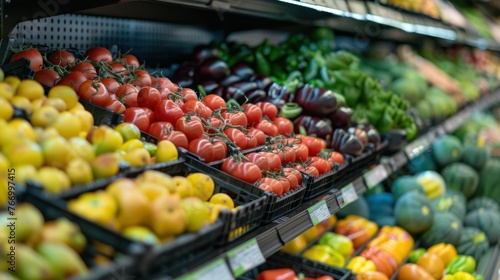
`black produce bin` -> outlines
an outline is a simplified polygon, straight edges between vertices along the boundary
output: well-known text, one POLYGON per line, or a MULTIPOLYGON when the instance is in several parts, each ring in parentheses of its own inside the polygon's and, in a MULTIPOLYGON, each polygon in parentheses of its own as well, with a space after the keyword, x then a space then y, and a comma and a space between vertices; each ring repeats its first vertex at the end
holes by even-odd
POLYGON ((5 76, 16 76, 20 78, 21 79, 32 79, 34 76, 35 72, 30 66, 30 62, 27 58, 22 58, 13 62, 7 63, 1 66, 0 67, 3 71, 5 76))
POLYGON ((94 125, 98 126, 101 125, 107 125, 112 127, 123 122, 123 115, 110 110, 87 101, 80 99, 78 101, 82 104, 86 111, 90 112, 94 118, 94 125))

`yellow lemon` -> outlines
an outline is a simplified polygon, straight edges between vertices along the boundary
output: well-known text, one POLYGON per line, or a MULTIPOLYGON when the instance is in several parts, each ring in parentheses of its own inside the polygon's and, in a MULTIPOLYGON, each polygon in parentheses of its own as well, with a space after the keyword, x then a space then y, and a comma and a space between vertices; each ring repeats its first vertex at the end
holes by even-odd
POLYGON ((79 118, 75 116, 68 112, 62 112, 51 126, 52 127, 53 127, 58 131, 60 135, 67 139, 78 136, 81 130, 81 123, 79 118))
POLYGON ((212 178, 208 175, 202 173, 196 172, 198 173, 192 173, 190 174, 186 177, 188 180, 192 185, 194 189, 194 196, 204 201, 207 201, 213 195, 215 187, 215 184, 212 178))
POLYGON ((36 178, 37 173, 37 169, 32 165, 31 164, 27 164, 27 165, 16 166, 12 167, 16 170, 16 174, 15 181, 18 183, 24 184, 27 180, 31 180, 35 178, 36 178))
POLYGON ((12 105, 4 98, 0 98, 0 119, 6 120, 10 120, 13 117, 14 113, 14 109, 12 105))
POLYGON ((4 98, 8 100, 11 100, 14 96, 15 91, 13 87, 10 84, 3 82, 1 83, 0 84, 0 97, 4 98))
POLYGON ((224 193, 216 193, 218 194, 214 194, 210 199, 210 201, 211 203, 227 207, 227 208, 232 209, 234 208, 234 203, 231 197, 228 195, 224 193))
POLYGON ((33 111, 33 107, 29 99, 25 97, 21 96, 15 96, 11 101, 12 105, 13 105, 21 109, 23 109, 29 116, 33 111))
POLYGON ((31 117, 31 122, 34 126, 39 127, 46 128, 50 126, 55 123, 58 118, 60 114, 58 110, 56 108, 48 106, 44 106, 38 109, 35 109, 31 117))
POLYGON ((79 119, 81 124, 81 131, 85 132, 89 132, 93 126, 94 124, 94 120, 93 115, 89 112, 85 110, 79 110, 75 111, 70 112, 79 119))
POLYGON ((11 143, 3 147, 2 151, 12 165, 32 165, 36 168, 42 167, 44 160, 42 150, 40 146, 36 143, 28 139, 11 143))
POLYGON ((38 172, 35 180, 43 186, 46 191, 52 193, 56 194, 61 192, 70 188, 71 184, 70 180, 66 174, 66 173, 54 167, 42 167, 38 172))
POLYGON ((74 108, 78 104, 78 98, 77 94, 72 87, 67 86, 63 85, 56 85, 56 86, 50 89, 48 95, 49 99, 52 98, 59 98, 63 100, 65 102, 67 110, 70 110, 74 108))
POLYGON ((34 141, 36 141, 36 135, 32 126, 29 122, 23 119, 16 119, 18 118, 11 120, 8 125, 8 126, 13 127, 22 135, 26 136, 25 137, 34 141))
POLYGON ((44 106, 50 106, 56 108, 59 112, 63 112, 67 110, 66 103, 60 98, 52 97, 54 98, 50 98, 46 99, 46 105, 44 106))
POLYGON ((26 97, 31 101, 40 98, 44 96, 44 89, 42 85, 36 81, 30 79, 26 79, 21 81, 16 90, 15 94, 18 96, 22 96, 26 97))
POLYGON ((15 92, 21 81, 17 76, 6 76, 3 82, 9 84, 12 88, 13 92, 15 92))

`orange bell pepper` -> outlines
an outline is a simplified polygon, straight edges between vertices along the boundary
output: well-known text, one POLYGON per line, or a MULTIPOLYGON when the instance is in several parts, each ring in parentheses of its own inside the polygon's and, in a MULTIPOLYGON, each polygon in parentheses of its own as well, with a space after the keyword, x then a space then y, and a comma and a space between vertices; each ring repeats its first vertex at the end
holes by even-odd
POLYGON ((429 253, 434 253, 438 255, 443 261, 445 266, 446 266, 458 255, 455 247, 451 244, 440 243, 430 247, 428 250, 429 253))

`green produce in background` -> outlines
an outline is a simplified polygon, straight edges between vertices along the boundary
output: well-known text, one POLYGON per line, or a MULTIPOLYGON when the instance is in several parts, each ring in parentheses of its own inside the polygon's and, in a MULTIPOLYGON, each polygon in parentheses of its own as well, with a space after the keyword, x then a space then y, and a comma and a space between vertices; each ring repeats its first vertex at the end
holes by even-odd
POLYGON ((475 270, 476 266, 476 262, 474 258, 470 256, 463 255, 459 255, 449 263, 445 270, 445 274, 454 274, 458 272, 462 272, 473 273, 475 270))
POLYGON ((322 235, 318 243, 320 245, 325 245, 340 253, 345 258, 349 258, 353 251, 353 242, 348 238, 342 235, 337 234, 330 232, 326 232, 326 233, 322 235))
POLYGON ((409 262, 412 263, 416 264, 419 258, 426 253, 426 249, 422 248, 417 248, 419 249, 416 249, 411 252, 410 253, 408 259, 409 262))

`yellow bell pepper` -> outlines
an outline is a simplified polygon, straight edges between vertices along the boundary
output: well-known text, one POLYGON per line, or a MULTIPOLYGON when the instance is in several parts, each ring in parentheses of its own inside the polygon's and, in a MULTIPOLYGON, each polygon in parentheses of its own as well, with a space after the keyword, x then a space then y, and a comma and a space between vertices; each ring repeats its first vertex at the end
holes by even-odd
POLYGON ((286 243, 282 249, 282 251, 283 251, 290 254, 295 255, 297 254, 304 249, 307 245, 306 239, 305 239, 304 235, 299 235, 299 236, 287 243, 286 243))
POLYGON ((111 223, 114 218, 117 211, 117 204, 113 197, 109 194, 103 191, 85 193, 81 195, 77 198, 68 202, 68 209, 73 212, 83 217, 95 222, 103 225, 107 225, 111 223))
POLYGON ((434 253, 438 255, 443 261, 446 267, 453 259, 454 259, 458 256, 456 249, 452 244, 439 243, 430 247, 428 250, 429 253, 434 253))
POLYGON ((452 275, 447 275, 442 278, 442 280, 476 280, 476 279, 472 274, 465 272, 458 272, 452 275))
POLYGON ((346 267, 348 269, 352 271, 353 273, 358 274, 371 271, 376 271, 376 266, 374 262, 365 258, 360 256, 353 257, 346 267))
POLYGON ((314 245, 303 253, 302 255, 304 258, 323 263, 332 266, 342 268, 345 264, 345 258, 340 253, 325 245, 314 245))

